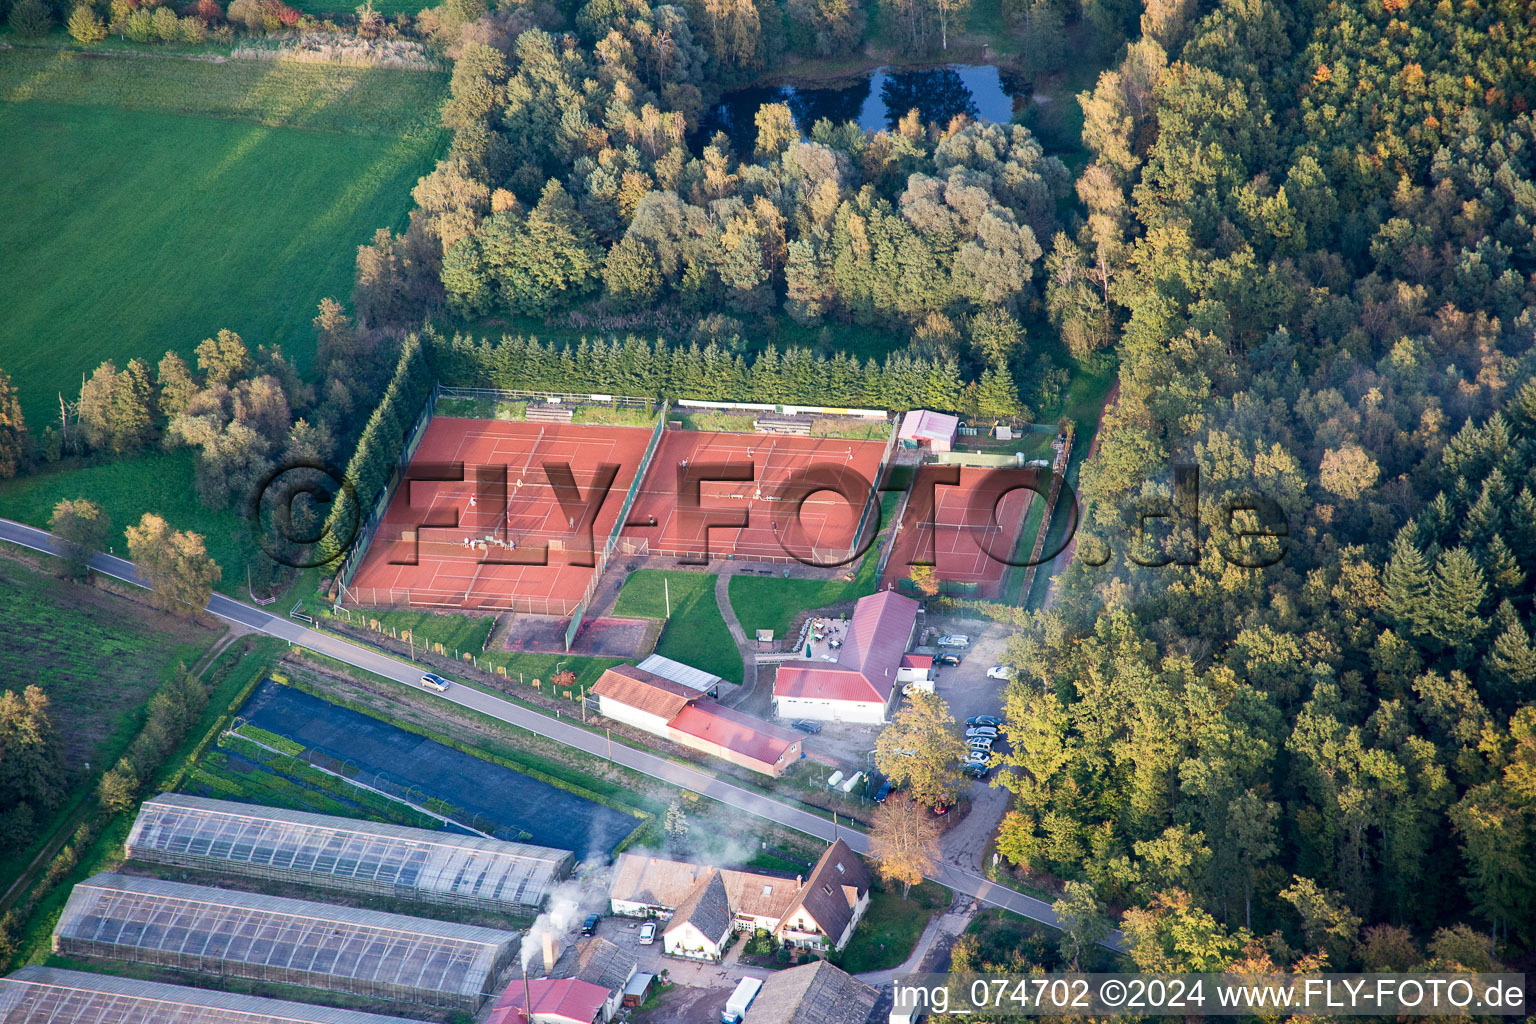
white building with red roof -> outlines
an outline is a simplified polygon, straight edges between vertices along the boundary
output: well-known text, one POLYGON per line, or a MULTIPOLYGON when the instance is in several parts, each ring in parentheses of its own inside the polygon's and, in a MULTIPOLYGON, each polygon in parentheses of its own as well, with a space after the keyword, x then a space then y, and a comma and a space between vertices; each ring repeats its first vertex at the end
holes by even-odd
POLYGON ((952 450, 958 431, 958 417, 926 410, 912 410, 905 414, 898 432, 899 439, 909 448, 925 446, 936 452, 947 452, 952 450))
POLYGON ((872 724, 883 724, 903 681, 927 680, 932 659, 904 660, 915 631, 919 602, 891 591, 884 591, 858 600, 836 661, 790 661, 779 666, 773 689, 774 712, 778 717, 872 724))
POLYGON ((705 692, 635 666, 619 665, 605 671, 590 692, 598 698, 599 714, 706 754, 766 774, 778 776, 802 756, 803 735, 729 708, 705 696, 705 692))

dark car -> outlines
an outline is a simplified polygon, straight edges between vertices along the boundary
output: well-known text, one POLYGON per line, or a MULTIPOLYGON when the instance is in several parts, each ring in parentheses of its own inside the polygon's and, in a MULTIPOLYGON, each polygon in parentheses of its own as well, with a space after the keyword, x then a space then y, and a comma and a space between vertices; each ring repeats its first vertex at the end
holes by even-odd
POLYGON ((587 916, 582 926, 581 932, 584 935, 590 936, 594 934, 602 916, 598 913, 594 913, 587 916))
POLYGON ((979 715, 967 719, 966 722, 967 727, 972 727, 983 726, 997 728, 1003 724, 1001 719, 994 716, 986 715, 979 715))
POLYGON ((989 772, 989 767, 985 762, 981 763, 969 762, 962 765, 962 771, 966 774, 974 778, 979 779, 985 778, 989 772))
POLYGON ((889 795, 893 788, 892 784, 889 780, 885 780, 877 791, 874 798, 878 802, 883 803, 889 795))
POLYGON ((939 654, 934 656, 934 663, 938 665, 947 666, 956 666, 960 664, 962 659, 958 656, 951 654, 939 654))
POLYGON ((792 723, 792 727, 797 730, 810 734, 819 734, 822 730, 822 726, 818 723, 806 720, 797 720, 792 723))

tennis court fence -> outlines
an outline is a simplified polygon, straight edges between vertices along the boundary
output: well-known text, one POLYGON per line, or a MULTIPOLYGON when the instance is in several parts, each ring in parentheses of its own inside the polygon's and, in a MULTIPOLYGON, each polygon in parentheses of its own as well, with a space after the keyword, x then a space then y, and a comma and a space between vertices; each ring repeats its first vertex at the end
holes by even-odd
POLYGON ((354 604, 368 608, 409 610, 438 608, 463 609, 485 609, 557 616, 571 615, 581 603, 572 599, 428 588, 351 588, 349 593, 354 604))
POLYGON ((435 385, 405 440, 387 483, 357 533, 356 539, 335 576, 337 604, 344 600, 356 600, 348 587, 363 561, 388 507, 405 475, 433 417, 441 390, 440 385, 435 385))
POLYGON ((599 405, 650 410, 656 407, 656 401, 649 397, 590 393, 586 394, 447 386, 440 386, 442 397, 449 399, 509 402, 531 402, 551 404, 570 404, 599 405))

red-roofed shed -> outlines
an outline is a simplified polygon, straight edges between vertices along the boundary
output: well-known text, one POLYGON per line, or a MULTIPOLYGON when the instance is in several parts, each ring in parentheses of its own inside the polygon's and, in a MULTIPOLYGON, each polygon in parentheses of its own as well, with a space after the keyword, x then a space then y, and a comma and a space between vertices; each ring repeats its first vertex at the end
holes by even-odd
POLYGON ((573 978, 528 980, 518 978, 508 985, 485 1024, 596 1024, 610 993, 601 986, 573 978), (532 1007, 530 1015, 525 994, 525 983, 527 995, 531 997, 532 1007))
POLYGON ((669 723, 669 732, 675 742, 767 774, 777 775, 801 757, 802 735, 705 699, 685 708, 669 723))

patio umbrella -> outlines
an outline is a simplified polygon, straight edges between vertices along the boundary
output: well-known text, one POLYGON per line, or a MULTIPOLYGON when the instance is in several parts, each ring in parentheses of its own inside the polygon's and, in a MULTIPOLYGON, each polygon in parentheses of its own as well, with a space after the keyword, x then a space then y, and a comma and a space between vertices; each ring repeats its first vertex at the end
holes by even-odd
POLYGON ((808 641, 806 645, 805 653, 805 657, 809 660, 812 656, 812 647, 810 642, 808 641))

